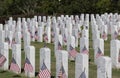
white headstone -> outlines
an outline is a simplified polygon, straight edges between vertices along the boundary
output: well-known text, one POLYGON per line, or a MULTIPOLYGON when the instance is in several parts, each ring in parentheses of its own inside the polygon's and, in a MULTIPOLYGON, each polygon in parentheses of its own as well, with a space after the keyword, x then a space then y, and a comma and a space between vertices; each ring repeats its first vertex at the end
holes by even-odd
POLYGON ((30 35, 30 34, 27 30, 24 34, 24 49, 25 51, 26 47, 30 45, 30 40, 31 42, 30 35))
POLYGON ((12 62, 11 60, 10 70, 18 74, 19 73, 21 73, 21 44, 14 44, 12 48, 12 62), (16 68, 15 66, 16 63, 16 68), (12 66, 12 64, 13 64, 13 65, 12 66))
POLYGON ((111 29, 112 29, 111 32, 111 39, 117 39, 118 37, 118 33, 117 26, 115 25, 113 25, 111 29))
POLYGON ((41 26, 39 27, 38 28, 38 42, 43 42, 43 27, 41 26))
POLYGON ((69 35, 67 41, 67 51, 70 51, 70 46, 71 44, 74 49, 75 47, 75 37, 71 35, 69 35))
POLYGON ((63 75, 59 75, 61 74, 61 71, 64 75, 64 78, 68 78, 68 52, 64 50, 57 50, 56 64, 56 78, 63 78, 63 75))
POLYGON ((48 38, 47 44, 48 43, 52 42, 51 41, 51 27, 47 26, 49 27, 46 27, 46 31, 45 31, 48 38))
POLYGON ((2 66, 1 69, 3 69, 3 70, 8 70, 9 69, 9 50, 8 50, 8 43, 4 42, 0 44, 1 45, 1 49, 0 49, 1 50, 0 53, 4 57, 4 60, 2 60, 2 62, 0 63, 2 66), (3 62, 3 63, 2 62, 3 62), (2 64, 1 63, 2 63, 2 64))
POLYGON ((107 38, 107 25, 103 25, 102 28, 101 37, 105 40, 107 40, 108 36, 107 38))
POLYGON ((89 66, 88 59, 88 55, 81 53, 76 56, 75 67, 75 78, 89 78, 89 74, 88 76, 89 70, 88 71, 89 67, 88 69, 89 66))
POLYGON ((94 60, 95 64, 98 63, 96 62, 99 57, 104 55, 104 40, 102 39, 96 39, 95 42, 94 55, 94 60))
POLYGON ((29 60, 30 63, 32 68, 30 73, 30 71, 25 71, 25 75, 28 77, 35 77, 35 47, 33 46, 27 46, 26 55, 26 59, 29 60))
POLYGON ((3 24, 0 24, 0 30, 3 30, 3 24))
MULTIPOLYGON (((50 75, 51 71, 51 50, 49 48, 45 47, 46 48, 41 48, 40 51, 40 73, 44 73, 41 71, 43 68, 43 66, 46 66, 46 69, 50 72, 48 72, 50 75)), ((40 78, 43 77, 47 76, 46 75, 45 73, 45 76, 43 75, 40 76, 40 78)), ((51 78, 49 74, 47 78, 51 78)))
POLYGON ((4 30, 0 30, 0 44, 5 41, 5 34, 4 30))
POLYGON ((103 56, 98 58, 97 69, 97 78, 112 78, 112 67, 111 58, 110 58, 106 56, 103 56))
POLYGON ((15 35, 15 43, 17 44, 21 44, 21 32, 16 32, 15 35))
POLYGON ((88 38, 84 37, 83 37, 81 38, 80 39, 80 53, 89 54, 89 45, 88 38))
POLYGON ((77 53, 78 53, 75 49, 75 37, 73 36, 68 37, 71 39, 69 40, 68 40, 67 44, 68 42, 67 47, 69 55, 69 59, 71 60, 75 60, 77 53))
POLYGON ((55 56, 57 51, 56 50, 62 50, 62 44, 63 46, 62 41, 62 35, 58 35, 58 39, 55 40, 55 54, 55 56))
POLYGON ((75 47, 78 47, 78 29, 74 28, 73 31, 73 35, 75 38, 75 47))
POLYGON ((118 40, 111 40, 110 45, 110 54, 112 62, 112 67, 115 68, 119 69, 120 67, 120 41, 118 40))
POLYGON ((13 36, 13 32, 12 31, 8 31, 8 35, 9 41, 8 42, 10 50, 12 48, 12 44, 13 36))

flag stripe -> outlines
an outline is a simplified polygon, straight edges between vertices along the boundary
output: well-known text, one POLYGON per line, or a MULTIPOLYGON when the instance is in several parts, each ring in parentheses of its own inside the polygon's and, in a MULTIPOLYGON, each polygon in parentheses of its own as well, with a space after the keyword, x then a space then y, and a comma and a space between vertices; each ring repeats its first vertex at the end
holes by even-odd
POLYGON ((1 53, 0 55, 0 66, 3 66, 6 61, 5 55, 4 57, 1 53))
POLYGON ((43 64, 38 75, 39 78, 49 78, 51 76, 50 72, 46 66, 44 62, 43 63, 43 64))

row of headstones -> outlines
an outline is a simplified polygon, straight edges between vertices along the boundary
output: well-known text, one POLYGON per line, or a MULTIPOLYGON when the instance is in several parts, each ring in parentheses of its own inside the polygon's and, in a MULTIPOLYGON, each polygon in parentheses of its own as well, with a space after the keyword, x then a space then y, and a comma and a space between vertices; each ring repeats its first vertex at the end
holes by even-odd
MULTIPOLYGON (((96 19, 94 15, 91 15, 91 23, 93 36, 92 39, 94 40, 96 38, 100 37, 100 33, 101 34, 101 38, 104 38, 102 39, 107 40, 107 35, 110 34, 111 34, 111 39, 117 39, 119 34, 120 34, 120 30, 119 32, 120 28, 120 20, 116 22, 118 24, 111 23, 111 21, 107 21, 109 24, 104 23, 104 21, 106 21, 108 19, 107 16, 105 20, 105 15, 101 15, 101 17, 98 15, 96 15, 96 19), (104 16, 104 20, 103 17, 102 16, 104 16)), ((113 19, 116 20, 117 20, 118 17, 117 17, 115 18, 113 19)), ((109 17, 111 17, 110 15, 109 17)))
MULTIPOLYGON (((102 34, 102 36, 105 40, 107 40, 107 29, 109 28, 103 24, 102 23, 105 23, 102 21, 102 17, 100 18, 100 16, 98 15, 96 16, 96 20, 101 20, 100 22, 102 22, 100 24, 98 23, 98 26, 97 25, 94 25, 95 23, 94 23, 94 20, 95 20, 93 15, 91 15, 91 18, 93 20, 93 25, 92 25, 92 28, 95 28, 95 31, 94 31, 94 29, 92 29, 93 30, 93 34, 95 32, 99 34, 99 32, 98 29, 100 29, 100 31, 102 31, 101 35, 102 34), (101 25, 103 25, 102 27, 101 25), (94 20, 93 19, 94 19, 94 20)), ((50 38, 52 38, 50 37, 50 30, 51 28, 48 26, 48 28, 46 28, 47 30, 46 30, 47 32, 46 33, 48 37, 48 44, 51 41, 50 38)), ((113 31, 113 35, 111 36, 112 38, 117 38, 114 36, 119 35, 117 34, 116 26, 111 26, 116 28, 113 28, 113 30, 115 30, 115 31, 113 31)), ((42 28, 40 27, 40 31, 39 31, 39 34, 44 33, 43 31, 44 31, 44 28, 42 28)), ((23 31, 25 31, 26 30, 26 24, 25 23, 23 23, 23 28, 24 30, 23 31), (25 25, 24 24, 25 24, 25 25)), ((19 28, 16 30, 21 31, 21 28, 20 28, 21 26, 19 27, 19 23, 17 27, 19 28)), ((32 26, 33 28, 30 28, 33 29, 33 34, 35 34, 34 25, 32 26)), ((69 27, 67 28, 68 30, 67 31, 70 31, 71 34, 71 27, 69 27), (69 30, 70 29, 70 30, 69 30)), ((42 36, 41 35, 39 36, 40 39, 39 39, 39 41, 42 41, 42 36)), ((10 33, 12 33, 12 32, 8 32, 8 35, 11 37, 11 34, 10 33)), ((31 39, 33 41, 35 40, 34 37, 33 37, 34 35, 31 36, 33 38, 31 39)), ((84 27, 89 24, 88 22, 87 23, 86 22, 84 27)), ((8 20, 12 22, 12 18, 10 18, 10 20, 8 20)), ((25 18, 23 19, 23 22, 25 22, 25 18)), ((10 23, 10 26, 14 26, 15 27, 14 25, 11 25, 11 23, 10 23)), ((78 32, 78 30, 75 30, 75 32, 78 32)), ((36 17, 34 17, 36 21, 36 17)), ((86 20, 85 22, 90 20, 86 20)), ((76 36, 75 37, 77 37, 77 35, 75 34, 76 36)), ((86 19, 88 16, 86 16, 86 19)), ((97 21, 96 23, 99 22, 97 21)), ((89 26, 87 26, 88 28, 89 26)), ((67 34, 65 34, 67 36, 67 34)), ((95 34, 93 36, 95 36, 95 34)), ((80 28, 80 27, 77 27, 80 28)), ((71 18, 72 19, 72 17, 71 18)), ((70 25, 70 26, 72 26, 70 25)), ((42 26, 42 27, 44 27, 42 26)), ((57 28, 55 27, 55 28, 57 28)), ((54 30, 54 31, 56 31, 54 30)), ((61 32, 59 31, 59 32, 61 32)), ((54 33, 56 33, 54 32, 54 33)), ((94 37, 93 38, 94 39, 94 37)), ((11 38, 10 39, 11 40, 11 38)), ((62 17, 62 16, 61 16, 62 17)), ((83 16, 82 16, 83 17, 83 16)), ((50 19, 50 18, 49 18, 50 19)), ((59 18, 60 19, 60 18, 59 18)), ((20 19, 19 19, 20 20, 20 19)), ((8 23, 9 24, 9 23, 8 23)), ((14 24, 14 23, 13 24, 14 24)), ((91 24, 92 24, 92 23, 91 24)), ((20 25, 21 25, 21 24, 20 25)), ((12 27, 13 28, 13 27, 12 27)), ((61 29, 60 29, 61 30, 61 29)), ((15 31, 15 30, 14 30, 15 31)), ((74 30, 73 30, 74 31, 74 30)), ((32 31, 31 31, 32 32, 32 31)), ((74 33, 74 32, 73 32, 74 33)), ((76 42, 77 43, 77 42, 76 42)))
MULTIPOLYGON (((50 49, 45 47, 46 48, 41 48, 40 51, 40 68, 39 75, 38 73, 39 78, 50 78, 51 74, 51 51, 50 49)), ((64 50, 57 50, 56 53, 56 78, 68 78, 68 52, 64 50)), ((88 59, 88 55, 86 54, 80 53, 76 56, 75 69, 75 78, 88 78, 88 70, 89 72, 88 66, 89 68, 88 59)), ((26 57, 25 61, 25 65, 24 67, 25 73, 25 75, 29 77, 34 77, 35 75, 35 50, 34 46, 28 46, 27 48, 26 46, 25 59, 26 57)), ((97 65, 97 78, 112 78, 111 75, 112 72, 111 67, 111 59, 108 57, 102 56, 98 58, 97 65)), ((10 66, 10 70, 12 70, 14 72, 18 74, 21 73, 21 49, 20 44, 15 44, 12 50, 12 61, 10 66)), ((0 51, 1 55, 0 56, 3 57, 4 55, 5 59, 4 61, 1 65, 1 69, 6 70, 8 70, 8 63, 9 65, 8 60, 9 62, 8 57, 9 52, 8 51, 8 46, 7 48, 8 44, 7 43, 3 43, 3 47, 1 47, 1 53, 0 51)))
MULTIPOLYGON (((13 32, 11 31, 5 32, 7 31, 5 31, 1 29, 0 32, 1 36, 0 40, 1 38, 1 42, 4 42, 5 41, 9 43, 9 44, 10 49, 13 43, 12 36, 13 38, 13 32), (8 34, 8 38, 4 35, 6 35, 6 33, 10 33, 8 34)), ((25 35, 23 35, 24 45, 30 45, 31 39, 30 33, 26 30, 25 29, 23 34, 25 35)), ((21 44, 21 32, 16 32, 14 35, 15 38, 14 43, 19 44, 21 44)), ((62 35, 61 33, 62 37, 62 42, 60 43, 63 43, 63 45, 67 44, 65 43, 70 41, 68 41, 69 39, 70 38, 66 36, 66 38, 64 32, 65 33, 67 33, 68 36, 67 30, 66 28, 65 31, 65 32, 63 30, 64 33, 62 35)), ((76 39, 74 40, 75 42, 75 47, 78 47, 78 33, 77 29, 74 29, 74 35, 76 36, 70 35, 72 36, 76 39)), ((89 33, 88 29, 84 29, 82 32, 82 37, 90 38, 89 37, 88 31, 89 33)), ((50 41, 51 35, 50 37, 51 33, 50 35, 50 28, 48 32, 47 35, 48 33, 47 38, 45 35, 44 38, 45 42, 49 43, 51 40, 50 41)), ((42 42, 43 42, 43 40, 42 36, 43 38, 42 34, 43 32, 41 27, 40 29, 40 33, 39 37, 40 35, 39 41, 42 42)), ((56 29, 55 33, 56 31, 54 39, 55 38, 57 38, 60 33, 59 32, 59 28, 56 28, 56 29)), ((56 39, 53 40, 55 41, 56 39)))
MULTIPOLYGON (((6 24, 5 25, 5 29, 4 27, 5 31, 9 31, 7 30, 12 31, 13 31, 14 34, 16 30, 17 31, 20 32, 18 31, 22 32, 23 31, 24 33, 24 30, 28 30, 32 33, 31 34, 32 39, 30 40, 34 41, 35 39, 34 40, 35 32, 36 31, 35 28, 39 29, 37 28, 39 27, 33 24, 36 24, 37 20, 37 17, 32 18, 31 21, 32 22, 29 21, 27 25, 27 22, 24 17, 22 20, 22 24, 21 21, 21 20, 19 17, 16 25, 15 21, 11 18, 13 17, 10 17, 10 18, 6 24), (33 23, 30 25, 29 24, 29 23, 33 23), (22 27, 22 31, 21 29, 22 27), (11 27, 12 26, 14 27, 11 27)), ((68 27, 66 27, 68 30, 69 33, 73 32, 70 30, 73 28, 71 28, 74 24, 73 25, 71 21, 73 18, 73 16, 70 17, 66 16, 66 18, 65 16, 66 20, 64 20, 68 22, 61 21, 63 22, 61 23, 66 23, 66 26, 68 27)), ((49 23, 50 25, 47 24, 46 33, 47 35, 49 33, 50 34, 49 30, 50 31, 52 25, 50 24, 52 23, 49 23)), ((44 22, 41 22, 41 26, 40 27, 41 31, 45 31, 44 30, 44 26, 45 26, 44 22)), ((55 28, 60 26, 56 23, 59 23, 59 21, 58 22, 54 22, 53 27, 55 27, 55 28)), ((87 18, 85 21, 88 21, 89 21, 88 18, 89 19, 89 15, 86 15, 86 19, 87 18)), ((83 21, 84 18, 84 15, 81 15, 82 19, 82 20, 84 23, 84 19, 83 21)), ((58 17, 59 20, 61 19, 62 21, 63 18, 63 16, 60 17, 62 18, 58 17)), ((81 28, 78 26, 83 26, 81 25, 77 25, 79 30, 81 28)), ((88 22, 84 24, 86 25, 90 24, 88 23, 88 22)), ((76 15, 76 20, 78 18, 79 19, 78 15, 77 17, 76 15)), ((48 20, 52 19, 50 18, 50 16, 48 20)), ((54 19, 56 20, 55 17, 54 19)), ((50 22, 49 20, 48 22, 50 22)), ((63 28, 65 28, 64 26, 63 28)), ((41 33, 43 32, 39 32, 41 33)), ((40 18, 39 19, 40 21, 40 18)), ((49 38, 49 35, 48 36, 49 38)))

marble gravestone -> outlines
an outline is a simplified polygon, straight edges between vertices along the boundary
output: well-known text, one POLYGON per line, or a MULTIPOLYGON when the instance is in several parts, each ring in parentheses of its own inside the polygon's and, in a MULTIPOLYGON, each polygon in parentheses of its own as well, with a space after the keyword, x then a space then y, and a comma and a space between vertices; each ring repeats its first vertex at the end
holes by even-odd
POLYGON ((0 24, 0 31, 3 30, 3 24, 0 24))
POLYGON ((1 46, 0 51, 0 56, 3 56, 4 57, 4 61, 1 62, 0 60, 0 65, 1 63, 0 68, 3 70, 8 70, 9 66, 9 54, 8 43, 4 42, 0 44, 1 45, 0 48, 1 46), (3 62, 3 63, 2 64, 2 62, 3 62))
POLYGON ((73 31, 73 35, 75 38, 75 47, 78 47, 78 29, 75 29, 74 27, 73 31))
POLYGON ((99 56, 97 63, 98 61, 97 66, 97 78, 112 78, 112 67, 111 58, 106 56, 101 56, 100 58, 99 56))
POLYGON ((70 51, 70 45, 72 45, 74 49, 75 47, 75 37, 71 35, 69 35, 67 41, 67 51, 70 51))
POLYGON ((76 56, 75 65, 75 78, 89 78, 88 72, 89 73, 88 67, 89 67, 88 59, 88 55, 81 53, 80 53, 76 56))
POLYGON ((77 51, 75 49, 75 37, 73 36, 71 36, 69 43, 68 41, 69 45, 67 45, 69 56, 70 61, 71 60, 75 60, 77 53, 77 51))
POLYGON ((62 31, 63 43, 65 46, 67 42, 68 33, 68 29, 67 28, 63 28, 62 31))
MULTIPOLYGON (((49 48, 46 47, 42 48, 40 50, 40 71, 43 72, 41 71, 43 66, 46 66, 46 68, 49 72, 50 74, 51 70, 51 50, 49 48)), ((50 76, 46 78, 52 78, 50 76)), ((45 74, 45 76, 46 76, 46 75, 45 74)))
POLYGON ((62 50, 62 35, 58 35, 58 39, 56 41, 55 39, 55 56, 57 51, 56 50, 62 50))
POLYGON ((95 41, 96 39, 100 39, 100 32, 101 31, 97 30, 93 33, 93 48, 95 48, 95 41))
POLYGON ((31 68, 31 72, 29 71, 25 71, 25 76, 30 77, 35 77, 35 47, 33 46, 27 46, 26 48, 26 52, 25 56, 26 54, 26 59, 29 60, 32 70, 31 68))
POLYGON ((43 42, 43 28, 44 27, 40 26, 38 28, 38 42, 43 42))
POLYGON ((84 37, 83 37, 81 38, 80 39, 80 53, 89 54, 89 47, 88 49, 89 45, 88 38, 84 37))
POLYGON ((8 43, 10 50, 12 48, 12 44, 13 36, 13 32, 12 31, 8 31, 8 36, 9 40, 8 38, 8 43))
POLYGON ((21 44, 21 32, 16 32, 15 37, 15 43, 17 44, 21 44))
MULTIPOLYGON (((12 48, 12 59, 10 67, 10 70, 18 74, 19 73, 21 73, 21 44, 14 44, 12 48), (12 67, 12 62, 16 64, 16 68, 14 67, 12 67), (18 67, 17 68, 17 66, 18 66, 18 67)), ((13 64, 13 66, 14 66, 14 65, 13 64)))
POLYGON ((118 37, 118 32, 117 27, 118 26, 114 25, 110 28, 112 29, 111 32, 111 39, 117 39, 118 37))
POLYGON ((64 50, 57 50, 56 64, 56 78, 68 78, 68 52, 64 50), (62 73, 62 74, 61 75, 61 73, 62 73))
POLYGON ((51 28, 52 27, 48 26, 46 28, 46 34, 48 38, 47 43, 51 43, 51 28))
POLYGON ((94 61, 96 65, 97 58, 101 57, 99 56, 104 56, 104 40, 102 39, 96 39, 95 42, 94 55, 94 61))
POLYGON ((5 38, 8 38, 8 24, 5 24, 4 27, 5 34, 5 38))
POLYGON ((30 33, 27 31, 25 31, 24 36, 24 50, 26 53, 26 47, 29 46, 30 46, 31 38, 30 37, 30 33))
POLYGON ((35 41, 35 30, 34 21, 33 24, 31 27, 31 41, 35 41))
POLYGON ((102 30, 101 34, 101 38, 104 38, 102 39, 107 40, 108 36, 107 38, 107 26, 105 25, 104 24, 102 28, 101 32, 102 30))
POLYGON ((112 67, 115 68, 119 69, 120 67, 120 41, 118 40, 111 40, 110 45, 110 54, 112 62, 112 67))
POLYGON ((1 35, 0 40, 0 44, 4 42, 5 40, 5 34, 4 30, 0 30, 0 37, 1 35))

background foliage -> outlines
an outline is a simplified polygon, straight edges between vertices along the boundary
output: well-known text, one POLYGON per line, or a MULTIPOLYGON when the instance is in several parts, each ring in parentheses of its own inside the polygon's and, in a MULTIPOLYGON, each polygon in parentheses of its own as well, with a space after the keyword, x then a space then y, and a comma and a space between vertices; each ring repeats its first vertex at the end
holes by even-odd
POLYGON ((41 14, 48 15, 59 14, 57 15, 62 14, 74 14, 72 15, 76 14, 85 13, 91 13, 89 14, 93 13, 95 14, 96 13, 103 13, 107 12, 110 13, 108 12, 116 13, 114 12, 120 13, 120 0, 0 0, 0 16, 15 15, 30 15, 41 14))

